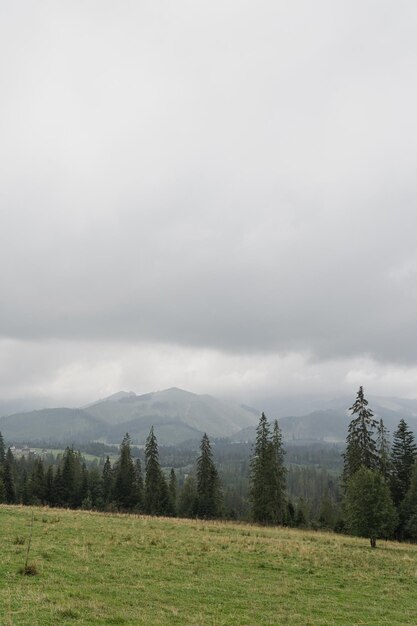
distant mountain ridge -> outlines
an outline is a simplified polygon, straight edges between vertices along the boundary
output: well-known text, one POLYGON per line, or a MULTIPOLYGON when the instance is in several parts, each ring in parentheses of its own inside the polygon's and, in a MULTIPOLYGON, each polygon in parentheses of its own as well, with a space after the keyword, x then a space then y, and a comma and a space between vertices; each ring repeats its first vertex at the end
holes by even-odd
MULTIPOLYGON (((345 442, 349 423, 351 419, 351 415, 348 409, 349 404, 340 399, 331 402, 334 408, 313 411, 305 415, 282 417, 278 421, 283 434, 284 441, 304 443, 310 442, 337 443, 345 442)), ((382 419, 391 437, 398 426, 399 421, 403 418, 417 437, 417 400, 390 398, 380 398, 374 397, 369 399, 369 407, 373 410, 375 419, 382 419)), ((235 441, 253 441, 255 437, 255 430, 251 428, 246 428, 234 436, 235 441)))
POLYGON ((138 395, 131 392, 120 392, 79 409, 58 408, 33 411, 15 414, 0 418, 0 430, 8 441, 19 443, 38 441, 67 441, 76 442, 97 439, 111 443, 119 443, 126 432, 130 434, 136 444, 144 444, 152 424, 161 444, 177 444, 190 439, 200 439, 203 433, 207 432, 211 437, 227 437, 245 427, 256 424, 258 417, 257 411, 230 402, 222 401, 208 395, 200 395, 175 388, 138 395))
MULTIPOLYGON (((255 431, 261 412, 248 406, 221 400, 208 395, 200 395, 174 388, 138 395, 131 391, 122 391, 80 408, 50 408, 18 413, 0 418, 0 430, 7 441, 15 443, 32 443, 37 441, 74 443, 98 440, 110 443, 119 443, 126 432, 130 434, 135 444, 143 444, 153 424, 160 444, 178 444, 188 440, 198 440, 205 431, 211 437, 229 437, 234 441, 254 441, 255 431)), ((350 417, 348 408, 353 401, 343 398, 326 401, 327 407, 322 410, 314 410, 302 415, 280 417, 279 422, 286 442, 308 442, 337 443, 345 441, 350 417)), ((369 405, 373 410, 377 419, 382 418, 392 435, 402 417, 417 436, 417 400, 369 397, 369 405)), ((275 418, 271 401, 267 415, 270 422, 275 418)), ((308 403, 303 399, 304 406, 308 403)))

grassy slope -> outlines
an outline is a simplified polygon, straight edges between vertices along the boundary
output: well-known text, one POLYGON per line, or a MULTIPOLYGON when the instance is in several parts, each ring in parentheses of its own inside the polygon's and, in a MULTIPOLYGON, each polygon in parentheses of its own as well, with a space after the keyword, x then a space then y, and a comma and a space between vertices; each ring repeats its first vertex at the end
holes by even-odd
POLYGON ((30 562, 36 562, 40 575, 26 578, 17 573, 25 558, 26 546, 16 543, 17 536, 28 537, 31 515, 30 508, 4 506, 0 507, 0 624, 43 626, 61 624, 192 625, 196 626, 293 625, 354 625, 393 626, 417 623, 417 546, 380 542, 376 551, 371 551, 367 541, 329 534, 280 529, 268 529, 246 525, 202 522, 43 509, 36 508, 30 562))

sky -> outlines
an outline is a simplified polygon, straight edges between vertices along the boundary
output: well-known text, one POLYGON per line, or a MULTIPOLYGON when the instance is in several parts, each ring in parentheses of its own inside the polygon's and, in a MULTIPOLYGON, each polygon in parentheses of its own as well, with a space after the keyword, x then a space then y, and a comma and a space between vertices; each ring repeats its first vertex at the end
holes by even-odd
POLYGON ((417 80, 417 4, 410 0, 307 0, 135 1, 80 0, 3 2, 0 6, 0 384, 0 401, 26 397, 55 404, 82 404, 124 389, 142 393, 173 386, 248 402, 267 395, 352 394, 362 385, 373 394, 417 397, 417 80))

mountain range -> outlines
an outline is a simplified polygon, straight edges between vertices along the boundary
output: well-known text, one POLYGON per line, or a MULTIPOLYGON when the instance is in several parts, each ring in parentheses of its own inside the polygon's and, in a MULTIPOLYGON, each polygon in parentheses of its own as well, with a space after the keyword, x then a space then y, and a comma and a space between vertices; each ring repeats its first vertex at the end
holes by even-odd
POLYGON ((258 420, 258 414, 255 410, 233 403, 219 400, 209 395, 199 395, 176 388, 140 395, 130 392, 121 392, 81 408, 50 408, 26 412, 21 412, 0 418, 0 431, 8 442, 23 443, 38 441, 47 442, 76 442, 98 440, 110 443, 119 443, 127 431, 135 444, 143 444, 153 424, 160 444, 176 444, 192 439, 200 439, 203 433, 207 432, 211 437, 228 437, 246 427, 255 426, 258 420))
MULTIPOLYGON (((164 390, 140 395, 123 391, 80 408, 47 408, 16 413, 0 418, 0 431, 8 442, 15 443, 53 442, 76 443, 98 440, 109 443, 119 443, 127 431, 135 444, 143 445, 153 424, 160 445, 176 445, 187 441, 200 439, 204 431, 211 437, 229 437, 233 441, 254 441, 255 431, 261 411, 244 405, 218 399, 208 395, 199 395, 176 388, 164 390)), ((349 400, 344 397, 323 401, 323 408, 301 414, 282 416, 279 401, 269 399, 267 417, 271 420, 278 416, 285 442, 302 443, 315 442, 330 443, 345 442, 350 417, 348 409, 349 400)), ((417 434, 417 400, 411 400, 395 398, 370 397, 369 401, 377 419, 382 418, 391 434, 397 427, 400 419, 404 418, 412 430, 417 434)), ((308 406, 307 400, 303 397, 302 407, 308 406)))
MULTIPOLYGON (((318 442, 327 443, 338 443, 345 442, 349 423, 351 419, 351 414, 347 407, 352 403, 352 399, 342 398, 337 398, 330 400, 323 400, 323 404, 326 408, 315 410, 303 415, 286 416, 279 418, 279 424, 283 434, 284 441, 298 443, 318 442)), ((389 433, 393 434, 402 418, 406 421, 410 429, 417 435, 417 400, 386 397, 375 397, 369 396, 369 407, 373 410, 375 419, 382 419, 389 433)), ((233 439, 237 441, 252 441, 255 437, 254 429, 249 427, 234 435, 233 439)), ((276 414, 280 414, 279 401, 275 401, 276 407, 270 401, 269 414, 273 415, 275 407, 276 414)))

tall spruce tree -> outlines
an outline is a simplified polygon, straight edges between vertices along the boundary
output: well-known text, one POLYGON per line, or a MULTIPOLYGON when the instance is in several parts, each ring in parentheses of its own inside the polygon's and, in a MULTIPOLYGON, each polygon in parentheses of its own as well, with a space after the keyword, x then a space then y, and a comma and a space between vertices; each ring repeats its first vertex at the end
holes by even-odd
POLYGON ((145 493, 144 504, 145 512, 151 515, 161 515, 167 513, 168 503, 168 487, 160 466, 157 440, 152 426, 145 445, 145 493))
POLYGON ((176 474, 174 468, 171 468, 170 476, 169 480, 168 489, 169 495, 170 515, 175 517, 177 514, 177 486, 178 486, 176 474))
POLYGON ((3 477, 4 491, 5 503, 12 504, 16 502, 16 493, 14 475, 14 470, 15 462, 12 451, 9 446, 6 454, 4 466, 3 477))
POLYGON ((256 432, 256 439, 254 453, 250 462, 250 497, 252 517, 254 521, 265 524, 282 524, 286 517, 285 490, 285 480, 286 472, 283 461, 284 453, 281 435, 277 421, 274 425, 274 430, 271 435, 270 426, 264 413, 262 413, 256 432))
POLYGON ((137 457, 135 465, 135 477, 136 499, 136 504, 135 508, 139 511, 143 511, 144 503, 144 491, 143 474, 142 470, 141 461, 137 457))
POLYGON ((106 507, 110 502, 113 489, 113 473, 111 463, 108 455, 103 467, 102 474, 102 491, 103 503, 106 507))
POLYGON ((50 506, 54 504, 54 479, 53 466, 49 465, 46 472, 45 477, 45 499, 46 503, 50 506))
POLYGON ((131 454, 131 439, 127 432, 121 443, 119 457, 115 467, 115 473, 113 497, 119 508, 126 510, 131 510, 136 506, 137 502, 136 469, 131 454))
MULTIPOLYGON (((80 506, 81 502, 80 498, 82 473, 82 461, 80 452, 74 450, 73 446, 66 448, 62 459, 61 484, 62 504, 67 507, 74 508, 80 506)), ((56 477, 58 479, 58 473, 56 477)))
POLYGON ((197 515, 202 518, 207 519, 211 519, 219 516, 221 507, 220 502, 221 497, 220 492, 220 485, 218 473, 214 463, 209 438, 205 432, 200 445, 200 455, 197 460, 197 515))
POLYGON ((57 466, 54 477, 53 490, 53 499, 51 503, 55 506, 61 507, 65 505, 64 496, 65 498, 65 493, 61 466, 57 466))
POLYGON ((44 469, 44 465, 42 459, 36 459, 33 468, 31 478, 31 486, 32 498, 35 503, 45 504, 46 495, 45 474, 44 469))
POLYGON ((92 502, 91 495, 89 487, 89 473, 85 462, 83 462, 81 468, 81 478, 79 487, 80 491, 78 498, 78 502, 82 505, 83 508, 87 510, 92 508, 92 502))
POLYGON ((0 471, 4 466, 6 455, 4 440, 1 431, 0 434, 0 471))
POLYGON ((394 434, 391 457, 393 471, 392 472, 391 489, 394 502, 398 507, 403 500, 410 486, 412 471, 417 455, 417 447, 414 436, 404 419, 401 419, 397 429, 394 434))
POLYGON ((362 386, 360 386, 355 402, 349 409, 352 413, 352 419, 349 425, 344 456, 344 465, 343 478, 345 483, 362 467, 373 470, 378 468, 378 456, 376 444, 374 437, 374 432, 377 428, 378 422, 374 419, 372 410, 368 409, 368 401, 365 399, 362 386))
POLYGON ((275 523, 282 524, 284 523, 286 516, 286 498, 285 494, 286 488, 286 477, 287 471, 284 464, 284 456, 285 452, 283 447, 282 436, 277 420, 274 421, 272 436, 272 467, 274 475, 274 497, 273 502, 275 523))
POLYGON ((88 473, 88 495, 91 499, 92 507, 101 510, 105 507, 104 506, 102 491, 102 482, 101 473, 98 467, 91 467, 88 473))
POLYGON ((270 427, 265 414, 263 412, 256 430, 256 439, 254 453, 251 459, 250 466, 250 497, 252 513, 252 517, 255 522, 270 524, 274 523, 273 504, 273 492, 271 470, 271 462, 270 427))
POLYGON ((195 475, 191 475, 186 477, 183 485, 179 495, 178 508, 179 516, 184 517, 191 518, 195 517, 197 509, 197 493, 195 475))

